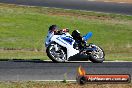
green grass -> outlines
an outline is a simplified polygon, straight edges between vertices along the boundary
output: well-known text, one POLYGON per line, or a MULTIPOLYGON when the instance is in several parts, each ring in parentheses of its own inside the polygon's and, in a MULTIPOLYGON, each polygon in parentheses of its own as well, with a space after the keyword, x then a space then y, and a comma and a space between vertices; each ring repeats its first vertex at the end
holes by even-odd
POLYGON ((1 54, 0 59, 36 59, 47 60, 48 58, 44 52, 38 51, 40 52, 32 51, 21 51, 17 50, 13 51, 11 50, 8 50, 4 51, 0 51, 0 56, 1 54))
POLYGON ((36 7, 22 6, 12 5, 0 4, 0 57, 1 59, 8 58, 10 59, 15 58, 15 59, 20 58, 29 59, 33 58, 40 59, 49 59, 43 51, 45 50, 44 45, 44 40, 46 36, 49 25, 56 24, 61 28, 69 28, 71 33, 74 29, 79 29, 82 34, 86 34, 87 32, 92 31, 93 33, 93 37, 87 42, 91 42, 101 46, 105 51, 106 55, 106 60, 127 60, 131 61, 132 59, 132 25, 132 16, 120 15, 112 14, 108 14, 91 12, 74 10, 55 9, 53 8, 36 7), (7 51, 12 49, 12 52, 7 51))

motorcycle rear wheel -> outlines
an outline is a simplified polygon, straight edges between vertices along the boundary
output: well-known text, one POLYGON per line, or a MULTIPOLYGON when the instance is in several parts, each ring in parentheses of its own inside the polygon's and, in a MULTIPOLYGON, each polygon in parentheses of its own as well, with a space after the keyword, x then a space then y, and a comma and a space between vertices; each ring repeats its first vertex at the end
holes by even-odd
POLYGON ((92 51, 90 55, 89 56, 89 60, 93 62, 94 63, 102 63, 105 59, 105 54, 103 49, 99 46, 93 44, 90 46, 96 47, 96 50, 92 51))

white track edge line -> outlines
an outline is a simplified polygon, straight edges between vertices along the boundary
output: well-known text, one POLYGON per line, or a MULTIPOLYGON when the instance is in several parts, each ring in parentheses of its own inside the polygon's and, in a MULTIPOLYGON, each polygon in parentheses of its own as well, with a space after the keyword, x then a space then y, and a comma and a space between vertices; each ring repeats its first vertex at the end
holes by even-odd
MULTIPOLYGON (((50 81, 54 82, 55 81, 61 81, 59 82, 63 81, 62 82, 65 80, 33 80, 34 81, 48 81, 46 82, 50 81)), ((66 80, 68 82, 76 82, 76 80, 66 80)))

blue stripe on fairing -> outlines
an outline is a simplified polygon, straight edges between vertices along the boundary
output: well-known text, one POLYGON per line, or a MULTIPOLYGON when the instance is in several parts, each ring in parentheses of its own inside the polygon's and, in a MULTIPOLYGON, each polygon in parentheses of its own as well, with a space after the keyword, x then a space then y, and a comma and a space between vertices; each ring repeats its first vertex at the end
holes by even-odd
POLYGON ((59 39, 59 37, 57 38, 56 39, 67 45, 66 43, 59 39))
POLYGON ((71 38, 65 37, 60 38, 62 39, 71 45, 72 45, 73 40, 71 38), (70 41, 71 41, 71 42, 70 43, 70 41))

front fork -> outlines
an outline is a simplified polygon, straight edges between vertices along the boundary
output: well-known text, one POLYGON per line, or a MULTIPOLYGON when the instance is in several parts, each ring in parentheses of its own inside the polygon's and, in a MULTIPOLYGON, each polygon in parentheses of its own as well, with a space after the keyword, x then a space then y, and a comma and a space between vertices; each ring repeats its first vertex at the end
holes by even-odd
POLYGON ((59 49, 58 45, 56 44, 53 46, 55 47, 55 51, 58 51, 59 49))

